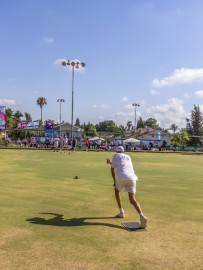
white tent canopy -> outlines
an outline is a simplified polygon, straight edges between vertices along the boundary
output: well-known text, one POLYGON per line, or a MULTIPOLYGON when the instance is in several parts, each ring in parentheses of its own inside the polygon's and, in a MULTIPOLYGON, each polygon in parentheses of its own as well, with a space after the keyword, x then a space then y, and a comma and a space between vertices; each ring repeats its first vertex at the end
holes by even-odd
POLYGON ((140 140, 133 138, 129 138, 127 139, 122 142, 127 143, 129 142, 130 143, 139 143, 140 141, 140 140))
POLYGON ((100 139, 101 140, 103 141, 106 140, 100 137, 94 137, 89 139, 91 141, 96 141, 100 139))

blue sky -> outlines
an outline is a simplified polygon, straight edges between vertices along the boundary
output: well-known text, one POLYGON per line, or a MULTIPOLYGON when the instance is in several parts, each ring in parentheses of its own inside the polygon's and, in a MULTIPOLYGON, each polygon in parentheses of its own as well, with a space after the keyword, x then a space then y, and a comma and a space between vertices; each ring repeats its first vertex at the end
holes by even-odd
POLYGON ((141 104, 137 111, 137 117, 157 119, 161 127, 169 128, 171 124, 176 124, 180 127, 185 127, 185 117, 189 116, 194 104, 199 106, 203 112, 203 2, 199 0, 173 0, 169 1, 159 0, 74 0, 54 0, 10 0, 0 2, 0 30, 1 34, 0 67, 0 104, 12 109, 30 113, 35 121, 40 118, 40 111, 36 103, 38 96, 46 97, 48 102, 43 111, 43 119, 53 119, 59 122, 59 104, 56 99, 62 98, 66 100, 62 105, 62 120, 71 122, 71 86, 72 80, 71 71, 60 64, 61 59, 79 60, 87 65, 85 69, 75 73, 74 102, 74 121, 78 117, 81 123, 90 121, 95 124, 105 120, 113 120, 118 124, 126 125, 128 120, 134 123, 135 113, 135 108, 131 105, 135 102, 141 104))

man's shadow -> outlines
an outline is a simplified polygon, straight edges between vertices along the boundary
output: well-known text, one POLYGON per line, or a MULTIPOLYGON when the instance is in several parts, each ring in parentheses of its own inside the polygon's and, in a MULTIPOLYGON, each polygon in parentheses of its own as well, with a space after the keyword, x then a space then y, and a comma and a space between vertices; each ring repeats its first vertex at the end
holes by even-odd
POLYGON ((102 222, 95 222, 95 220, 111 219, 115 219, 115 217, 85 217, 77 218, 65 219, 64 220, 63 215, 54 213, 39 213, 41 214, 52 215, 53 217, 49 219, 38 217, 31 218, 26 220, 33 224, 43 225, 56 226, 97 226, 105 226, 113 228, 122 229, 126 230, 125 229, 124 227, 110 223, 102 222), (87 220, 91 220, 94 222, 85 221, 87 220))

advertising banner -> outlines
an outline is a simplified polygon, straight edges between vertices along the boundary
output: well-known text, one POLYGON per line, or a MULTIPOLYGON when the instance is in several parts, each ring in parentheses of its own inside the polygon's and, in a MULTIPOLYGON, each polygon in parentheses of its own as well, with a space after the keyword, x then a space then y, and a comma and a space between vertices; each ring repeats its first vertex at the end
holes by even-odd
POLYGON ((6 128, 6 107, 4 106, 0 106, 0 130, 5 130, 6 128))
POLYGON ((59 136, 59 132, 52 129, 47 129, 45 132, 45 136, 52 137, 59 136))

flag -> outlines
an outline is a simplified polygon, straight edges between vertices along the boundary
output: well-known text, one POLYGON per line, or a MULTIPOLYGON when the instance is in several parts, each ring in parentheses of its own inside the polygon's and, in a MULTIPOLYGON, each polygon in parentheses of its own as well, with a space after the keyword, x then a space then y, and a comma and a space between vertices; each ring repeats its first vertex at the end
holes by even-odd
POLYGON ((17 128, 19 129, 23 129, 27 126, 28 122, 26 121, 21 121, 20 123, 19 121, 17 128))
POLYGON ((4 106, 0 106, 0 130, 5 130, 6 128, 6 107, 4 106))
POLYGON ((53 129, 53 123, 49 122, 47 122, 45 126, 45 129, 48 130, 53 129))
POLYGON ((34 129, 39 127, 39 120, 35 120, 35 121, 28 122, 27 127, 27 128, 34 129))

